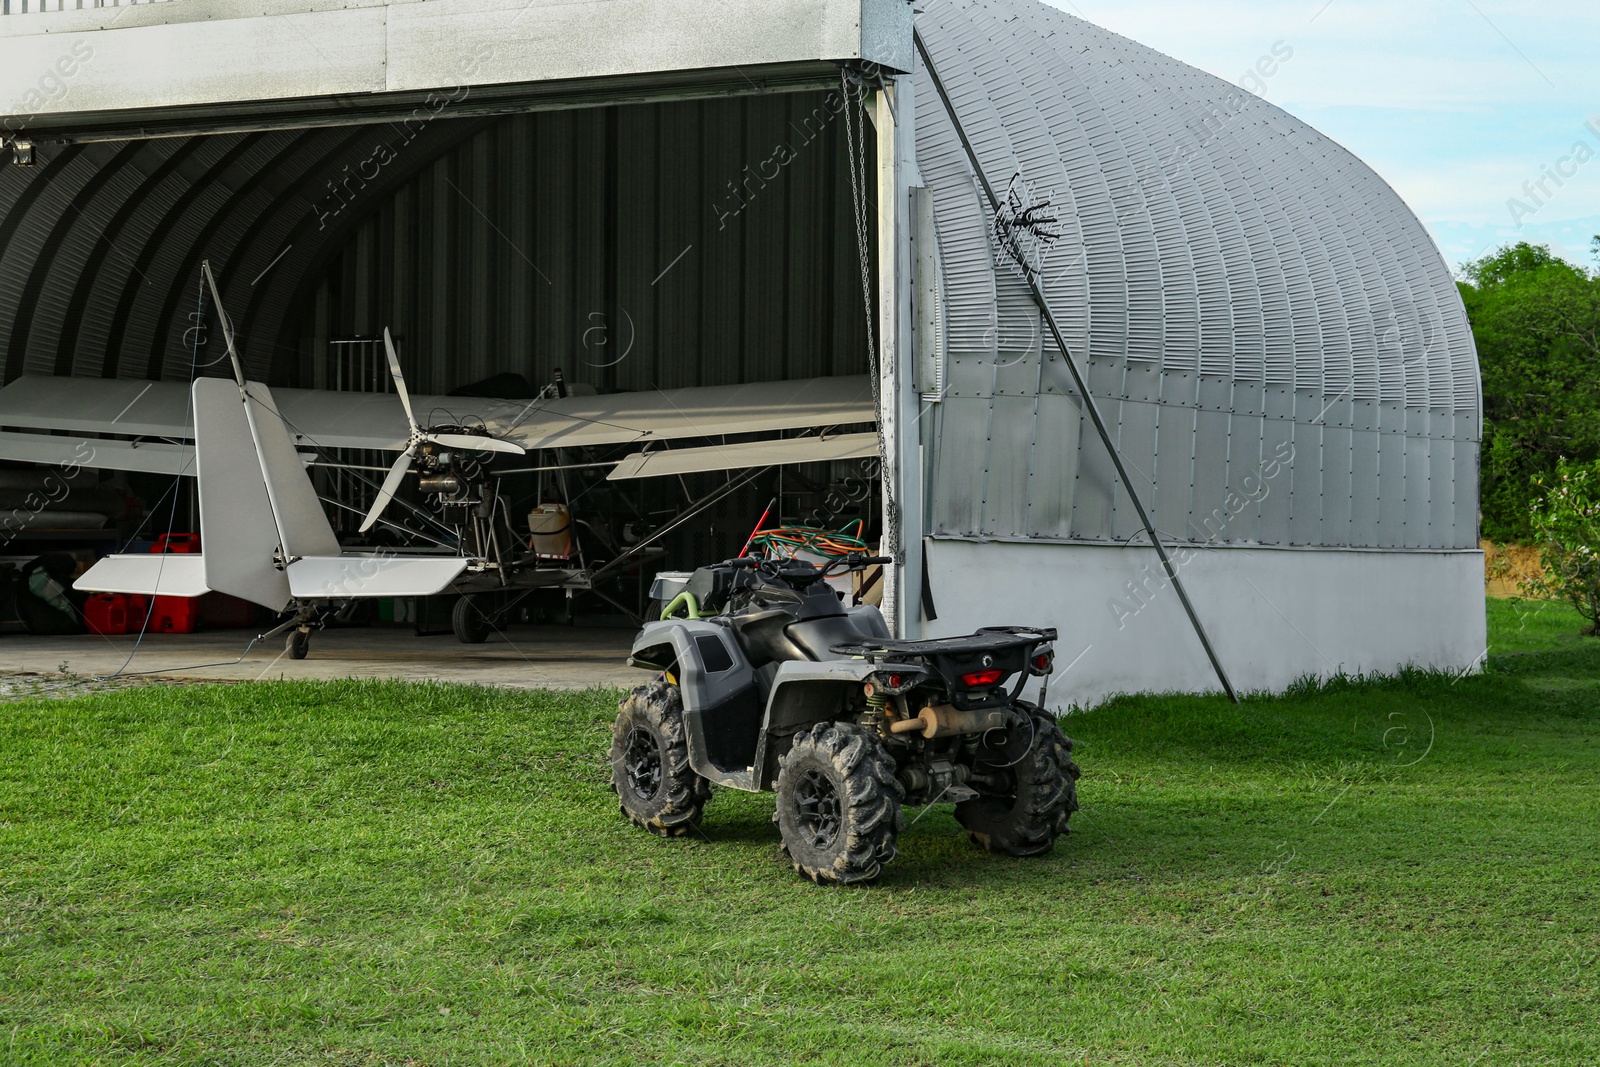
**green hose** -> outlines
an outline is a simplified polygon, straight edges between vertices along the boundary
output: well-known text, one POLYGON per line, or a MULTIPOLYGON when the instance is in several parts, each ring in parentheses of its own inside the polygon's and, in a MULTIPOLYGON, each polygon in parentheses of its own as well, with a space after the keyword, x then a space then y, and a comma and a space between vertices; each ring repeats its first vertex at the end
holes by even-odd
POLYGON ((697 599, 691 592, 685 591, 677 595, 663 610, 661 614, 661 620, 665 621, 673 617, 674 612, 681 606, 687 606, 687 619, 696 620, 701 618, 697 599))

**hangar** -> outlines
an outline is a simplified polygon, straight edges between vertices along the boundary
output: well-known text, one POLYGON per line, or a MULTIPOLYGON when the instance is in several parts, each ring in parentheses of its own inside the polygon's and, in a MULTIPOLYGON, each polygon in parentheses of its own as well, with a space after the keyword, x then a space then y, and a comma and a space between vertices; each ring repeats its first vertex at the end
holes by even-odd
MULTIPOLYGON (((684 390, 763 386, 778 406, 795 381, 864 379, 872 421, 800 427, 711 425, 675 445, 732 454, 718 467, 617 482, 605 470, 662 463, 661 448, 541 449, 539 467, 563 468, 582 538, 615 554, 736 475, 750 480, 672 536, 610 601, 642 605, 651 568, 680 569, 737 551, 769 498, 784 523, 859 528, 898 560, 885 576, 884 611, 901 635, 940 635, 1025 617, 1060 628, 1066 678, 1051 690, 1083 700, 1125 689, 1279 688, 1298 677, 1419 664, 1468 670, 1485 650, 1476 489, 1480 407, 1475 352, 1450 272, 1417 219, 1371 169, 1302 122, 1236 87, 1032 0, 668 0, 414 0, 405 3, 191 0, 118 8, 27 12, 14 0, 0 24, 0 97, 8 152, 0 173, 0 458, 49 463, 48 450, 93 437, 107 454, 187 444, 181 431, 120 433, 42 397, 42 378, 159 386, 219 372, 198 267, 216 262, 250 375, 277 388, 369 393, 386 388, 373 338, 393 326, 409 381, 426 394, 509 396, 508 374, 541 390, 557 376, 600 407, 684 390), (799 463, 798 436, 875 433, 874 455, 799 463)), ((345 446, 318 477, 326 498, 370 493, 371 451, 345 446)))

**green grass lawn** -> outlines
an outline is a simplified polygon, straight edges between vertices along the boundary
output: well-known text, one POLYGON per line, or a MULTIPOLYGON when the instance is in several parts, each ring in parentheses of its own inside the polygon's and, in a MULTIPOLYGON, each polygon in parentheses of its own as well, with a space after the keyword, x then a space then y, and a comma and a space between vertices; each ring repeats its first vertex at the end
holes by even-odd
POLYGON ((827 891, 797 881, 780 855, 770 797, 718 792, 699 839, 663 841, 629 828, 616 812, 603 755, 616 693, 566 695, 364 683, 243 685, 152 689, 0 704, 0 1063, 9 1064, 964 1064, 1441 1064, 1455 1067, 1600 1063, 1600 641, 1577 638, 1578 618, 1561 607, 1491 602, 1491 671, 1457 681, 1419 674, 1376 684, 1347 683, 1233 706, 1214 698, 1130 697, 1068 719, 1084 771, 1074 831, 1049 858, 1019 861, 985 856, 965 842, 947 806, 911 812, 899 859, 876 887, 827 891))

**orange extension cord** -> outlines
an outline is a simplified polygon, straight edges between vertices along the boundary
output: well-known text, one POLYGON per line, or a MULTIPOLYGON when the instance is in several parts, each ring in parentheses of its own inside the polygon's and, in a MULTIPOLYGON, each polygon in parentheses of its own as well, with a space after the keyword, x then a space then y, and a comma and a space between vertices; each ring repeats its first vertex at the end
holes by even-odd
POLYGON ((837 531, 822 528, 801 526, 777 527, 758 531, 751 540, 752 548, 762 550, 768 557, 781 558, 791 557, 802 550, 830 559, 868 551, 868 545, 860 538, 864 525, 863 520, 857 519, 837 531))

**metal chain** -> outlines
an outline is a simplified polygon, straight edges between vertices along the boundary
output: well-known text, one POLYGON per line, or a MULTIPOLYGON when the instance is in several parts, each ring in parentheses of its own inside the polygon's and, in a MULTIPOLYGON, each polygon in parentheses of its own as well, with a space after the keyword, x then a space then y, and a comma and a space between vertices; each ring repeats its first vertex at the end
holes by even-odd
POLYGON ((889 454, 885 435, 880 375, 873 324, 875 309, 872 297, 869 216, 866 199, 868 177, 866 144, 868 119, 865 114, 865 85, 853 92, 848 70, 841 70, 841 89, 845 103, 844 114, 851 191, 854 206, 860 274, 865 312, 869 374, 880 456, 880 477, 884 496, 885 526, 884 536, 888 555, 900 559, 900 520, 891 474, 886 465, 889 454), (856 115, 857 104, 863 109, 856 115))

